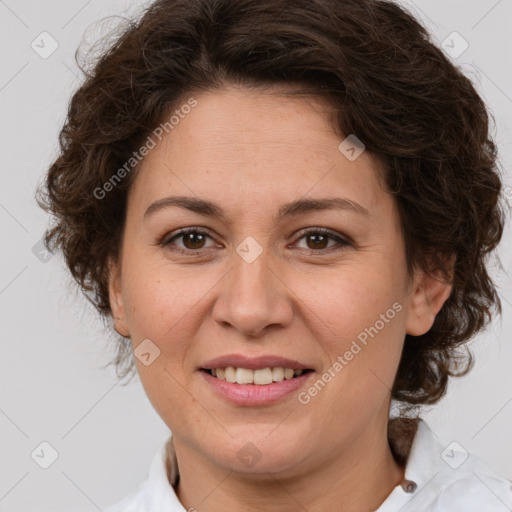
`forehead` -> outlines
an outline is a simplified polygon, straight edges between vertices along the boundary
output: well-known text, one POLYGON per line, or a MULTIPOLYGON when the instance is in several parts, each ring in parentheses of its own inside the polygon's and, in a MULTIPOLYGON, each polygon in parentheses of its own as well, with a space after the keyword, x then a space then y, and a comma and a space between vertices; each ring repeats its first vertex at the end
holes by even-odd
MULTIPOLYGON (((365 151, 354 161, 349 160, 338 148, 344 137, 337 134, 331 124, 331 108, 324 100, 310 97, 304 98, 285 96, 282 89, 258 91, 235 87, 193 95, 196 105, 191 109, 183 109, 179 118, 175 115, 173 126, 143 160, 130 193, 132 202, 138 203, 140 207, 168 193, 213 198, 228 205, 248 208, 265 203, 277 207, 282 203, 302 197, 344 195, 370 209, 386 198, 377 175, 381 170, 378 161, 365 151)), ((173 111, 180 110, 179 104, 173 111)))

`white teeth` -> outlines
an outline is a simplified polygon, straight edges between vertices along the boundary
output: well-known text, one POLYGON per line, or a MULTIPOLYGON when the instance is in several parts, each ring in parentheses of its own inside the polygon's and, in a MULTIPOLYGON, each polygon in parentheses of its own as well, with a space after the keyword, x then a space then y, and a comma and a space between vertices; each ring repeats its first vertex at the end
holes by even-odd
POLYGON ((249 369, 241 368, 237 368, 236 371, 236 382, 239 384, 252 384, 254 379, 254 371, 253 371, 249 369))
POLYGON ((278 367, 271 368, 269 367, 255 370, 244 368, 227 367, 225 368, 219 368, 211 370, 213 376, 231 383, 243 384, 266 385, 273 383, 291 379, 295 376, 299 376, 303 374, 303 370, 295 370, 290 368, 278 367))
POLYGON ((232 367, 227 367, 225 370, 225 380, 228 382, 232 383, 236 382, 236 369, 232 367))
POLYGON ((282 367, 276 367, 272 369, 272 377, 273 381, 278 382, 282 382, 280 381, 284 380, 284 368, 282 367))
POLYGON ((271 384, 273 380, 271 368, 266 368, 264 369, 259 369, 254 371, 254 384, 260 385, 264 385, 271 384))

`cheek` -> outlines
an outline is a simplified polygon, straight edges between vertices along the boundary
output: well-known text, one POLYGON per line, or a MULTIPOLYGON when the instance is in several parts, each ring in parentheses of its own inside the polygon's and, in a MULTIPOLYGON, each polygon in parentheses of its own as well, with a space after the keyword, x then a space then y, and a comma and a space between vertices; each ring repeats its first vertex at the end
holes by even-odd
POLYGON ((163 363, 159 371, 164 372, 166 368, 183 381, 191 365, 190 359, 198 337, 197 333, 208 314, 209 297, 220 277, 217 272, 205 269, 181 269, 166 262, 151 265, 147 264, 138 268, 127 261, 126 276, 131 278, 126 283, 124 292, 127 320, 135 350, 142 340, 148 339, 157 345, 162 356, 154 362, 163 363))
POLYGON ((401 303, 402 297, 399 279, 393 279, 391 267, 384 270, 368 265, 358 268, 348 265, 346 269, 342 268, 338 271, 323 274, 317 273, 313 278, 297 277, 293 285, 294 291, 304 305, 304 315, 312 319, 316 317, 318 325, 324 325, 326 333, 330 333, 335 346, 337 341, 355 337, 366 328, 372 326, 380 319, 380 315, 391 309, 386 319, 391 318, 392 322, 386 323, 387 328, 391 323, 397 324, 399 316, 392 307, 395 302, 401 303))
POLYGON ((124 296, 127 316, 130 327, 134 333, 147 337, 151 334, 160 337, 163 331, 170 329, 174 323, 190 309, 197 300, 196 296, 199 291, 182 277, 182 271, 160 264, 152 264, 140 257, 138 261, 135 255, 126 262, 124 296))
POLYGON ((323 368, 324 373, 330 368, 330 372, 335 375, 331 389, 345 398, 341 401, 355 399, 354 406, 357 406, 357 400, 362 399, 366 402, 372 394, 376 400, 382 399, 392 386, 401 353, 405 331, 405 310, 402 300, 400 279, 392 274, 391 267, 384 273, 374 266, 362 269, 356 272, 353 267, 345 274, 341 274, 335 279, 317 279, 314 288, 302 289, 301 295, 311 311, 306 313, 312 324, 312 328, 319 347, 328 356, 329 368, 323 368), (336 360, 340 365, 331 367, 336 360))

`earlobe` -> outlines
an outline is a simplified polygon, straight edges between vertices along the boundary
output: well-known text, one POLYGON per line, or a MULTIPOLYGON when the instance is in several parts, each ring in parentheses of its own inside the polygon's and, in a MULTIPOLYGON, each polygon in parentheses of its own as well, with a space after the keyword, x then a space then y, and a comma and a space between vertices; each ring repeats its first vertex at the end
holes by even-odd
POLYGON ((121 273, 118 264, 110 260, 108 265, 109 269, 109 298, 115 329, 121 336, 129 337, 129 330, 126 323, 126 317, 124 303, 121 288, 121 273))
POLYGON ((412 291, 412 295, 407 314, 406 321, 406 333, 413 336, 417 336, 422 335, 429 331, 433 324, 436 316, 450 295, 452 290, 452 283, 445 280, 438 274, 433 274, 419 273, 415 278, 415 284, 412 291))

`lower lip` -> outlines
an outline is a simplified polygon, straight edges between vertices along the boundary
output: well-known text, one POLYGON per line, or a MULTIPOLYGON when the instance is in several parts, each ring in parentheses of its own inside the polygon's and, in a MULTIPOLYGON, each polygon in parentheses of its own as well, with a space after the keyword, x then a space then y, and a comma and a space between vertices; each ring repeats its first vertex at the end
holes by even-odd
POLYGON ((204 370, 199 371, 215 391, 225 398, 238 405, 247 406, 267 405, 276 402, 292 393, 300 388, 313 373, 311 371, 294 378, 266 385, 243 384, 231 383, 221 379, 214 377, 204 370))

